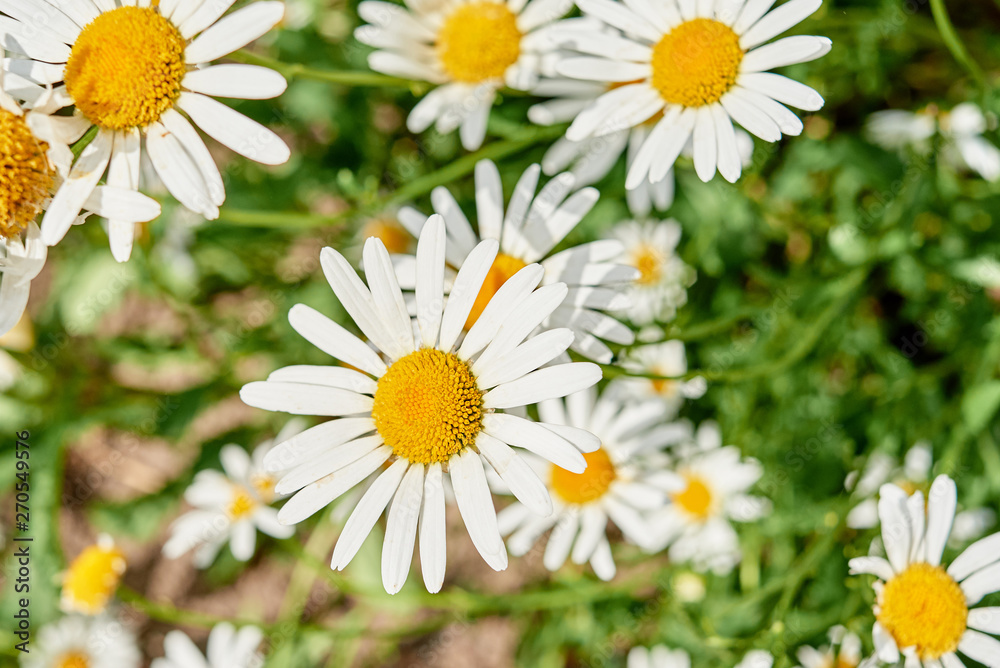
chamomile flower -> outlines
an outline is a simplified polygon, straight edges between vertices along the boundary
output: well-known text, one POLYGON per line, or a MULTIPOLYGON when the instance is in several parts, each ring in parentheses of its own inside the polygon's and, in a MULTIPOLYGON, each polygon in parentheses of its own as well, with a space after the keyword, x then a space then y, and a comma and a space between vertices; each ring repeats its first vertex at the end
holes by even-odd
POLYGON ((406 124, 412 132, 422 132, 432 125, 443 135, 458 129, 463 147, 472 151, 480 147, 485 137, 489 115, 498 90, 505 85, 513 89, 527 91, 535 84, 555 46, 549 38, 550 26, 572 8, 572 0, 451 0, 447 2, 409 1, 406 8, 388 2, 367 0, 358 6, 359 15, 370 24, 358 28, 354 34, 359 41, 379 49, 368 57, 370 67, 379 72, 429 82, 436 86, 411 111, 406 124))
POLYGON ((262 630, 252 626, 244 626, 238 630, 228 623, 221 623, 213 627, 208 639, 206 654, 203 655, 193 641, 182 631, 175 630, 168 632, 164 640, 164 657, 153 660, 150 668, 259 668, 263 663, 263 656, 258 650, 263 638, 262 630))
POLYGON ((524 504, 515 503, 505 508, 498 517, 501 534, 510 536, 508 543, 511 553, 517 556, 525 555, 545 532, 552 529, 544 554, 544 565, 550 570, 558 570, 569 557, 576 564, 590 563, 602 580, 613 579, 616 569, 606 532, 609 520, 621 530, 627 540, 642 547, 649 547, 651 531, 647 519, 648 513, 664 508, 669 491, 680 492, 685 482, 667 469, 668 459, 662 456, 661 449, 685 439, 689 434, 686 425, 663 423, 663 407, 657 402, 635 403, 613 391, 606 391, 598 397, 595 390, 589 389, 568 396, 565 400, 555 399, 539 403, 539 414, 547 424, 572 426, 593 433, 601 440, 601 447, 585 455, 588 467, 581 473, 574 473, 534 457, 535 469, 547 483, 553 502, 553 513, 540 517, 524 504))
POLYGON ((942 556, 954 521, 957 498, 956 485, 950 477, 942 475, 935 479, 926 498, 919 490, 908 496, 902 488, 892 484, 882 485, 878 507, 882 538, 888 558, 870 556, 852 559, 850 563, 851 574, 870 574, 876 576, 873 636, 876 659, 895 664, 904 659, 907 666, 960 668, 965 665, 959 654, 993 668, 1000 666, 1000 641, 992 636, 1000 634, 1000 609, 993 607, 975 607, 987 595, 1000 590, 1000 533, 983 538, 969 547, 948 566, 942 565, 942 556))
MULTIPOLYGON (((657 398, 666 405, 666 413, 669 418, 675 415, 685 399, 699 398, 704 395, 707 385, 703 377, 697 377, 687 380, 679 378, 675 380, 656 380, 634 376, 617 378, 614 383, 622 387, 625 392, 642 399, 657 398)), ((649 373, 657 376, 678 377, 683 376, 687 371, 687 363, 683 341, 671 340, 666 342, 643 345, 631 348, 622 360, 622 366, 628 371, 635 373, 649 373)))
POLYGON ((73 560, 63 577, 61 608, 68 613, 74 612, 89 615, 96 615, 105 611, 121 580, 127 565, 123 552, 117 547, 110 536, 102 534, 95 545, 88 546, 73 560))
POLYGON ((682 650, 672 650, 663 645, 658 645, 650 648, 636 647, 629 651, 626 668, 691 668, 691 662, 689 654, 682 650))
POLYGON ((913 150, 920 154, 926 154, 931 149, 931 140, 937 132, 937 107, 929 107, 918 112, 896 109, 883 110, 873 113, 866 119, 864 132, 869 141, 884 148, 892 150, 913 150))
MULTIPOLYGON (((456 270, 480 240, 496 240, 500 249, 475 300, 465 327, 472 327, 483 312, 488 302, 509 279, 525 266, 537 262, 544 270, 542 284, 565 283, 569 288, 566 298, 543 323, 544 328, 569 328, 574 333, 573 350, 597 362, 610 363, 612 351, 601 339, 624 345, 634 341, 633 332, 605 311, 617 312, 628 307, 629 301, 624 292, 638 274, 637 270, 614 261, 622 252, 622 244, 615 240, 602 240, 568 248, 556 253, 551 252, 591 209, 598 197, 596 189, 588 188, 572 193, 576 179, 569 174, 561 174, 550 181, 535 195, 540 171, 539 165, 530 166, 520 178, 505 211, 500 175, 494 163, 485 159, 476 165, 475 176, 478 231, 474 229, 450 192, 442 186, 431 192, 435 212, 443 216, 447 226, 446 258, 449 266, 456 270)), ((400 221, 417 237, 428 217, 408 206, 400 211, 400 221)), ((413 257, 397 259, 403 289, 413 289, 413 257)))
POLYGON ((656 184, 664 179, 688 141, 692 139, 695 172, 706 182, 718 171, 732 183, 740 177, 742 166, 733 120, 764 141, 775 142, 784 134, 798 135, 804 126, 785 104, 813 112, 823 106, 823 98, 811 88, 767 70, 817 59, 830 51, 831 41, 823 37, 795 36, 764 44, 817 11, 822 0, 792 0, 769 12, 774 0, 680 0, 663 3, 633 2, 624 5, 613 0, 577 0, 583 13, 621 31, 620 35, 608 35, 605 29, 567 28, 558 31, 560 45, 583 53, 557 61, 555 71, 565 77, 600 83, 608 89, 576 116, 565 137, 576 142, 640 126, 659 116, 631 163, 625 186, 631 191, 645 181, 656 184))
POLYGON ((672 502, 654 518, 653 524, 660 546, 670 545, 669 556, 676 563, 690 562, 698 570, 710 570, 718 574, 727 574, 740 561, 739 539, 730 521, 745 522, 754 521, 768 514, 771 506, 769 500, 746 493, 763 474, 762 466, 754 459, 742 457, 736 446, 723 446, 719 429, 714 422, 705 422, 697 430, 695 442, 682 449, 674 469, 686 482, 684 490, 671 496, 672 502))
MULTIPOLYGON (((265 34, 283 18, 284 6, 280 1, 254 2, 222 19, 234 1, 151 0, 36 0, 3 4, 11 18, 2 18, 3 45, 20 55, 4 63, 9 72, 30 84, 54 86, 54 107, 75 106, 78 125, 97 128, 97 134, 76 161, 41 221, 42 238, 49 247, 61 240, 103 176, 111 187, 138 190, 142 143, 164 185, 182 204, 212 220, 226 197, 222 178, 211 154, 190 121, 225 146, 250 159, 269 165, 285 163, 290 149, 274 133, 209 96, 264 100, 281 94, 287 85, 283 77, 270 69, 240 64, 205 66, 265 34)), ((110 245, 116 260, 127 261, 133 244, 136 221, 112 216, 109 225, 110 245)))
POLYGON ((387 592, 398 593, 407 578, 417 535, 424 581, 430 592, 441 588, 446 570, 444 476, 449 478, 459 510, 475 546, 492 569, 503 570, 508 563, 484 469, 484 461, 494 469, 520 501, 541 515, 553 509, 546 486, 511 445, 525 448, 577 473, 587 466, 581 451, 592 451, 600 445, 595 437, 576 428, 539 424, 507 412, 590 387, 601 378, 600 368, 591 363, 547 364, 567 350, 574 334, 566 329, 549 330, 526 339, 565 300, 567 286, 557 283, 537 288, 545 271, 538 265, 525 266, 498 291, 463 338, 463 330, 500 247, 493 238, 475 244, 468 256, 455 262, 460 268, 446 303, 443 294, 446 250, 445 221, 432 215, 419 236, 416 260, 416 319, 410 318, 386 248, 377 238, 368 240, 364 252, 367 287, 340 253, 327 247, 321 254, 322 269, 341 303, 372 346, 306 305, 294 305, 289 314, 290 323, 305 339, 352 368, 337 366, 293 366, 277 370, 265 381, 244 385, 240 395, 247 404, 269 410, 337 417, 277 446, 264 461, 270 470, 292 469, 276 484, 278 493, 295 493, 278 514, 284 525, 300 522, 377 473, 345 525, 334 550, 331 566, 339 571, 348 565, 388 505, 388 518, 382 554, 382 579, 387 592))
POLYGON ((687 290, 696 280, 696 272, 677 255, 677 248, 681 235, 681 226, 675 221, 671 219, 661 222, 648 221, 644 222, 624 221, 612 227, 612 237, 621 243, 623 251, 616 261, 635 268, 640 276, 630 285, 628 292, 631 300, 628 318, 637 325, 668 322, 674 318, 678 309, 687 303, 687 290))
POLYGON ((774 658, 772 654, 763 650, 750 650, 735 668, 772 668, 774 662, 774 658))
POLYGON ((30 652, 22 655, 21 668, 138 668, 142 665, 141 656, 134 635, 118 621, 105 615, 94 617, 74 616, 65 617, 40 629, 36 641, 30 644, 30 652))
POLYGON ((817 649, 809 646, 804 646, 798 649, 796 655, 801 665, 799 668, 858 668, 862 661, 862 648, 861 641, 858 635, 850 632, 842 626, 836 626, 829 630, 830 644, 817 649))
POLYGON ((257 530, 276 538, 290 538, 294 533, 293 528, 282 525, 277 519, 277 510, 270 506, 279 496, 275 490, 276 477, 262 466, 265 455, 271 450, 274 443, 286 440, 301 432, 304 424, 296 419, 289 422, 274 439, 260 443, 251 457, 241 446, 230 444, 223 447, 220 454, 224 472, 209 470, 199 471, 193 483, 184 494, 185 500, 195 508, 178 519, 172 524, 172 534, 162 550, 168 558, 177 558, 197 547, 193 561, 198 568, 208 567, 228 540, 234 557, 240 561, 247 561, 254 555, 257 530))

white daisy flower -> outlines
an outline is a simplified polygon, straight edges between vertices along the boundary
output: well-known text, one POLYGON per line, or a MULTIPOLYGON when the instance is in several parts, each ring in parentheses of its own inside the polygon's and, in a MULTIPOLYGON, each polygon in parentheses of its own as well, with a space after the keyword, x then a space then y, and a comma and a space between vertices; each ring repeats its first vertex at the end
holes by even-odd
POLYGON ((62 590, 60 606, 64 612, 96 615, 105 611, 121 580, 127 566, 124 554, 115 544, 113 539, 107 534, 102 534, 95 545, 88 546, 74 559, 67 570, 62 576, 62 590))
POLYGON ((445 221, 432 215, 419 237, 416 260, 416 319, 410 318, 387 251, 378 239, 369 239, 364 250, 367 287, 339 252, 327 247, 320 256, 324 273, 345 309, 376 350, 306 305, 294 305, 288 316, 293 327, 310 342, 354 369, 335 366, 292 366, 273 372, 266 382, 249 383, 240 395, 251 406, 291 413, 340 417, 308 430, 275 448, 265 461, 270 470, 292 468, 277 484, 278 493, 295 493, 278 514, 282 524, 299 523, 378 472, 345 526, 334 550, 331 566, 341 571, 351 561, 383 512, 389 506, 382 560, 382 579, 388 593, 398 593, 407 578, 417 532, 424 583, 432 593, 441 589, 446 567, 444 474, 448 474, 460 512, 475 546, 491 567, 502 571, 508 563, 484 469, 484 461, 496 471, 520 501, 541 515, 552 511, 548 489, 510 445, 522 447, 577 473, 587 465, 580 451, 592 451, 600 445, 595 436, 576 428, 535 423, 507 411, 593 386, 601 377, 600 368, 590 363, 557 364, 541 368, 569 348, 574 333, 557 328, 526 339, 566 299, 567 287, 558 283, 537 288, 545 271, 538 265, 525 266, 498 291, 463 339, 462 330, 500 248, 492 238, 476 244, 463 262, 446 304, 443 295, 446 249, 445 221))
MULTIPOLYGON (((170 192, 185 206, 213 220, 225 198, 222 177, 209 150, 185 114, 208 135, 243 156, 268 165, 284 164, 290 155, 287 145, 274 133, 209 96, 254 99, 275 98, 287 88, 283 76, 267 68, 238 64, 207 66, 265 34, 283 18, 284 6, 280 1, 254 2, 221 19, 235 0, 159 0, 31 0, 27 2, 4 2, 3 10, 12 18, 0 17, 3 46, 19 55, 3 63, 7 72, 30 84, 54 86, 55 107, 75 106, 77 120, 84 130, 96 125, 98 133, 76 161, 42 221, 42 238, 50 247, 61 240, 103 176, 110 186, 138 190, 142 139, 156 171, 170 192)), ((112 252, 118 261, 128 260, 134 239, 135 221, 110 216, 109 234, 112 252)))
MULTIPOLYGON (((855 529, 870 529, 879 525, 877 493, 883 484, 890 482, 903 489, 909 494, 919 490, 926 493, 930 485, 934 461, 931 445, 926 442, 917 442, 906 453, 901 467, 897 459, 883 453, 875 453, 869 459, 863 472, 851 472, 845 482, 845 487, 861 500, 848 514, 847 525, 855 529)), ((991 509, 983 507, 970 509, 957 513, 950 537, 952 545, 956 547, 981 536, 995 524, 996 515, 991 509)))
POLYGON ((769 12, 774 0, 670 0, 662 4, 639 0, 625 4, 609 0, 577 0, 582 12, 623 32, 612 36, 601 30, 567 27, 558 31, 559 44, 586 54, 559 60, 554 67, 561 76, 599 83, 610 89, 576 116, 565 137, 576 142, 637 127, 662 114, 631 162, 625 186, 631 191, 645 181, 656 184, 664 179, 689 140, 693 140, 694 171, 706 182, 718 171, 732 183, 738 179, 743 168, 732 120, 767 142, 777 141, 783 134, 798 135, 804 125, 784 104, 813 112, 823 106, 823 98, 812 88, 766 70, 816 59, 828 53, 832 43, 825 37, 795 36, 764 44, 818 10, 822 0, 792 0, 769 12))
MULTIPOLYGON (((435 212, 443 216, 447 226, 446 260, 456 270, 480 240, 496 240, 500 250, 488 272, 481 291, 473 304, 466 327, 471 327, 482 314, 488 302, 507 281, 526 265, 538 262, 544 270, 542 284, 565 283, 569 288, 566 298, 542 324, 545 328, 560 327, 571 329, 575 337, 571 349, 591 359, 608 364, 614 355, 602 339, 626 346, 634 340, 634 332, 605 312, 625 310, 630 303, 624 289, 638 276, 637 270, 613 261, 622 251, 622 244, 615 240, 602 240, 568 248, 555 254, 551 252, 592 208, 599 195, 594 188, 586 188, 573 194, 574 178, 565 172, 551 180, 535 195, 540 171, 538 164, 530 166, 520 178, 505 212, 503 192, 499 171, 494 163, 485 159, 477 164, 475 174, 478 233, 474 229, 450 192, 444 187, 435 188, 431 198, 435 212)), ((410 206, 399 211, 399 221, 418 237, 427 217, 410 206)), ((398 257, 397 267, 403 289, 413 289, 414 265, 413 257, 398 257)))
POLYGON ((663 406, 658 402, 632 402, 613 391, 606 391, 598 398, 594 389, 568 395, 567 400, 554 399, 539 403, 539 415, 547 424, 566 425, 588 431, 601 439, 601 448, 585 455, 588 467, 581 473, 574 473, 534 457, 535 470, 547 483, 553 502, 553 513, 541 517, 522 503, 513 503, 497 515, 501 534, 510 536, 508 543, 511 553, 518 557, 526 554, 545 532, 552 529, 544 555, 544 564, 550 571, 558 570, 570 556, 575 564, 590 563, 602 580, 613 579, 616 569, 606 531, 609 520, 622 531, 626 539, 642 547, 649 546, 651 533, 646 515, 665 506, 668 491, 680 492, 685 482, 666 468, 670 461, 658 451, 691 436, 686 425, 663 423, 663 406))
POLYGON ((850 632, 843 626, 834 626, 829 632, 830 644, 818 649, 810 646, 804 646, 798 649, 796 655, 800 664, 799 668, 858 668, 862 661, 862 644, 858 635, 850 632))
POLYGON ((657 547, 670 545, 669 556, 674 563, 690 562, 696 569, 712 571, 717 574, 727 574, 741 559, 738 537, 730 521, 745 522, 757 520, 770 513, 771 503, 766 499, 746 493, 763 474, 762 466, 753 458, 743 458, 737 446, 721 447, 722 441, 718 426, 712 422, 705 422, 698 428, 695 442, 689 445, 688 451, 681 453, 675 469, 687 484, 683 492, 672 494, 672 503, 653 517, 653 526, 657 536, 657 547))
POLYGON ((21 668, 139 668, 142 660, 134 634, 115 619, 104 615, 96 617, 69 616, 40 628, 36 641, 31 644, 29 653, 21 655, 21 668))
POLYGON ((663 645, 657 645, 650 648, 636 647, 630 650, 627 659, 626 668, 691 668, 691 662, 689 654, 682 650, 672 650, 663 645))
POLYGON ((302 431, 305 424, 298 420, 291 420, 273 440, 264 441, 255 448, 252 457, 240 446, 233 444, 223 446, 220 456, 224 471, 204 470, 198 472, 192 485, 185 491, 184 499, 195 508, 179 518, 172 524, 172 535, 163 548, 163 553, 169 558, 176 559, 197 547, 193 562, 197 568, 208 568, 227 541, 235 558, 240 561, 248 561, 255 552, 257 530, 279 539, 292 537, 294 529, 278 522, 278 511, 270 506, 280 496, 275 492, 276 472, 266 471, 263 463, 265 455, 272 449, 274 443, 285 441, 302 431))
MULTIPOLYGON (((704 395, 708 385, 703 377, 696 377, 689 380, 655 380, 639 377, 622 377, 613 381, 615 385, 621 386, 625 392, 641 399, 656 398, 666 404, 666 413, 669 418, 676 415, 684 400, 698 398, 704 395)), ((659 376, 678 377, 687 373, 687 364, 684 344, 680 341, 671 340, 663 342, 639 346, 630 349, 622 361, 623 368, 632 373, 647 373, 659 376)))
POLYGON ((735 668, 772 668, 774 662, 774 658, 772 654, 763 650, 750 650, 735 668))
POLYGON ((897 485, 887 484, 880 489, 879 510, 882 538, 888 558, 870 556, 852 559, 850 563, 851 574, 875 574, 875 621, 872 633, 876 659, 895 664, 904 659, 907 666, 918 668, 960 668, 965 665, 959 654, 992 668, 1000 667, 1000 641, 991 636, 1000 635, 1000 607, 975 607, 986 595, 1000 591, 1000 533, 983 538, 969 547, 946 568, 942 563, 942 556, 954 521, 957 499, 955 482, 943 474, 934 480, 926 500, 920 490, 909 496, 897 485))
POLYGON ((499 89, 504 86, 523 91, 531 90, 555 47, 549 38, 550 26, 572 8, 572 0, 449 0, 445 2, 410 0, 405 8, 388 2, 367 0, 358 5, 359 16, 370 23, 355 30, 357 40, 380 50, 369 55, 369 64, 373 70, 392 75, 429 82, 437 86, 411 110, 407 123, 411 132, 422 132, 433 124, 442 135, 459 129, 462 146, 468 150, 478 149, 484 140, 490 111, 499 89))
POLYGON ((995 118, 989 119, 978 106, 972 103, 964 103, 957 106, 948 113, 942 115, 939 121, 942 136, 947 140, 943 148, 943 157, 955 166, 972 170, 988 181, 1000 181, 1000 150, 983 136, 986 131, 996 126, 995 118))
POLYGON ((916 112, 894 109, 880 111, 870 114, 865 123, 864 132, 870 142, 889 150, 899 150, 910 149, 922 154, 927 153, 931 147, 931 140, 937 132, 937 108, 930 107, 921 111, 916 112))
POLYGON ((208 639, 206 654, 203 655, 193 641, 183 631, 175 630, 168 632, 164 640, 165 657, 154 659, 150 668, 260 668, 265 660, 258 649, 264 637, 261 630, 252 626, 245 626, 237 630, 230 623, 221 623, 213 627, 208 639))

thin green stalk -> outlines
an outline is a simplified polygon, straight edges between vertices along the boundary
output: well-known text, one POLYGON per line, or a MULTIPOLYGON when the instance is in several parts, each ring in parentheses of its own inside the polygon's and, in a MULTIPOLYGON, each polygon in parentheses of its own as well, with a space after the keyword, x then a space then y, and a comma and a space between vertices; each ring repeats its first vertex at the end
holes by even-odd
POLYGON ((936 24, 943 40, 955 59, 962 65, 981 87, 986 87, 986 79, 979 65, 972 59, 952 24, 943 0, 930 0, 931 9, 936 24))
POLYGON ((244 50, 230 54, 229 58, 238 62, 262 66, 277 71, 289 80, 304 79, 344 86, 422 88, 426 86, 422 83, 369 71, 331 70, 321 70, 294 63, 285 63, 273 58, 244 50))
POLYGON ((71 148, 72 154, 73 152, 74 161, 80 156, 85 149, 94 139, 98 133, 98 128, 96 125, 92 125, 85 133, 71 148))

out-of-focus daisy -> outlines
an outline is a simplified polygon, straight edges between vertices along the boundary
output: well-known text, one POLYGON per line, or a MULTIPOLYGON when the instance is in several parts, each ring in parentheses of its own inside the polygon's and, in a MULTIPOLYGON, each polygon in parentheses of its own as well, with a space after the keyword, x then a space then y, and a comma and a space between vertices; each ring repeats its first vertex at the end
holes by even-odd
MULTIPOLYGON (((553 254, 553 250, 592 208, 599 195, 595 189, 587 188, 573 193, 574 176, 564 173, 552 179, 535 196, 540 170, 538 165, 530 166, 519 179, 506 211, 499 171, 494 163, 485 159, 477 164, 475 174, 478 231, 474 229, 450 192, 442 186, 431 192, 435 212, 443 216, 447 226, 446 258, 450 268, 458 268, 476 244, 483 240, 497 240, 500 249, 488 272, 465 325, 470 328, 483 313, 488 302, 508 280, 526 265, 539 262, 544 270, 542 285, 565 283, 569 288, 566 298, 542 324, 545 328, 568 327, 575 336, 572 347, 576 352, 602 363, 610 363, 612 351, 601 339, 624 345, 634 341, 634 332, 605 312, 626 309, 630 303, 624 289, 638 276, 638 271, 615 261, 622 251, 622 244, 616 240, 602 240, 575 246, 553 254)), ((408 206, 400 211, 399 220, 417 237, 428 217, 408 206)), ((397 261, 402 288, 413 289, 413 259, 397 261)))
POLYGON ((379 215, 368 218, 361 226, 358 236, 362 242, 370 237, 375 237, 381 240, 387 250, 392 255, 413 253, 415 244, 413 235, 399 222, 398 213, 393 211, 388 211, 379 215))
POLYGON ((660 222, 648 221, 644 222, 626 221, 619 223, 612 228, 612 237, 621 243, 623 250, 617 261, 635 268, 640 275, 629 288, 631 303, 628 313, 631 321, 639 325, 648 325, 654 322, 667 322, 675 317, 677 309, 687 303, 687 290, 696 280, 696 272, 678 256, 676 251, 681 235, 681 226, 671 219, 660 222))
POLYGON ((862 660, 862 648, 861 641, 858 635, 847 631, 844 626, 836 626, 829 630, 830 644, 818 649, 810 646, 804 646, 798 649, 796 655, 801 665, 800 668, 858 668, 862 660))
POLYGON ((110 536, 102 534, 95 545, 88 546, 74 559, 63 576, 61 607, 65 612, 95 615, 104 612, 116 590, 127 566, 123 552, 117 547, 110 536))
POLYGON ((850 563, 851 574, 870 574, 875 576, 876 603, 874 609, 876 620, 872 631, 876 659, 895 665, 905 658, 906 666, 960 668, 965 665, 959 654, 993 668, 1000 666, 1000 641, 991 636, 1000 635, 1000 611, 994 607, 975 607, 986 595, 1000 590, 1000 532, 982 539, 970 546, 946 568, 941 561, 955 515, 957 493, 954 481, 943 474, 934 480, 926 500, 920 490, 909 495, 897 485, 887 484, 880 489, 879 510, 882 539, 888 558, 870 556, 852 559, 850 563))
POLYGON ((744 522, 758 520, 770 512, 771 505, 768 500, 746 493, 763 474, 762 466, 753 458, 743 458, 737 446, 722 446, 721 434, 715 422, 705 422, 698 428, 695 442, 681 452, 675 470, 687 482, 684 491, 672 495, 672 503, 654 517, 653 525, 661 546, 670 545, 669 557, 676 563, 689 562, 699 570, 710 570, 718 574, 728 573, 740 560, 739 540, 730 520, 744 522))
MULTIPOLYGON (((879 525, 877 493, 882 484, 890 482, 910 493, 919 490, 926 493, 930 485, 933 466, 933 452, 929 443, 919 441, 907 451, 901 467, 895 458, 883 453, 875 453, 869 459, 864 471, 859 474, 855 472, 848 476, 845 485, 861 501, 848 513, 847 526, 857 529, 870 529, 879 525)), ((965 510, 956 514, 950 537, 953 545, 958 546, 983 535, 995 522, 995 513, 986 507, 965 510)))
POLYGON ((276 538, 288 538, 294 534, 294 529, 278 522, 276 509, 270 506, 279 496, 275 490, 276 476, 264 469, 263 460, 275 443, 287 440, 302 431, 303 423, 292 419, 274 439, 263 442, 255 449, 252 457, 240 446, 233 444, 225 445, 219 454, 225 473, 212 470, 199 471, 192 485, 185 491, 184 499, 195 508, 173 522, 171 537, 162 549, 167 558, 177 558, 197 547, 193 562, 198 569, 208 567, 228 540, 235 559, 248 561, 255 552, 257 530, 276 538))
MULTIPOLYGON (((622 361, 622 367, 633 373, 647 373, 659 376, 676 377, 683 376, 687 371, 687 361, 683 342, 675 340, 644 345, 630 349, 622 361)), ((676 414, 685 399, 702 397, 708 387, 703 377, 698 377, 687 380, 655 380, 634 376, 617 379, 613 383, 621 386, 626 392, 641 398, 657 398, 666 404, 666 414, 669 418, 676 414)))
POLYGON ((813 112, 823 106, 823 98, 809 87, 767 70, 817 59, 831 50, 831 40, 814 36, 794 36, 764 44, 815 12, 822 0, 792 0, 770 11, 773 1, 710 0, 660 4, 642 2, 623 5, 612 0, 578 0, 582 12, 622 32, 621 36, 608 34, 605 28, 567 27, 558 31, 559 44, 585 54, 559 60, 554 67, 561 76, 601 83, 607 90, 577 115, 565 136, 573 142, 603 136, 642 125, 660 115, 631 162, 625 187, 632 190, 645 181, 662 182, 689 140, 693 140, 694 169, 700 178, 708 182, 717 170, 731 183, 738 179, 743 168, 732 120, 767 142, 777 141, 783 134, 798 135, 804 124, 784 104, 813 112))
POLYGON ((871 114, 866 120, 864 130, 866 137, 873 143, 891 150, 911 149, 919 153, 926 153, 931 147, 931 140, 937 132, 937 107, 930 107, 917 112, 894 109, 879 111, 871 114))
POLYGON ((772 654, 763 650, 750 650, 735 668, 772 668, 774 662, 774 658, 772 654))
POLYGON ((166 634, 164 641, 164 657, 152 660, 151 668, 257 668, 263 664, 263 656, 258 650, 263 638, 262 630, 252 626, 244 626, 238 630, 228 623, 221 623, 213 627, 208 639, 206 654, 203 655, 193 641, 182 631, 174 630, 166 634))
POLYGON ((364 253, 368 287, 359 279, 344 257, 332 248, 323 249, 320 262, 334 292, 373 348, 306 305, 294 305, 288 316, 293 327, 314 345, 353 368, 337 366, 295 366, 277 370, 264 382, 249 383, 241 391, 241 398, 251 406, 292 413, 341 417, 313 428, 276 447, 265 461, 271 470, 292 468, 277 484, 278 493, 295 493, 278 514, 283 524, 298 523, 378 472, 344 527, 333 554, 332 568, 344 569, 388 506, 388 520, 382 554, 382 579, 387 592, 398 593, 407 578, 418 531, 423 578, 429 591, 441 590, 446 567, 444 478, 447 473, 460 511, 475 547, 494 570, 503 570, 508 563, 484 469, 484 460, 495 470, 522 503, 546 516, 553 508, 546 486, 511 445, 525 448, 577 473, 586 467, 581 451, 594 451, 600 441, 579 429, 539 424, 506 412, 590 387, 602 377, 599 367, 589 363, 547 364, 567 350, 574 334, 563 328, 528 337, 565 299, 567 287, 558 283, 536 289, 545 271, 538 265, 525 266, 498 291, 463 339, 463 329, 500 246, 493 238, 477 243, 463 261, 446 304, 443 295, 446 247, 445 221, 435 214, 426 223, 418 241, 416 261, 416 334, 386 249, 379 239, 368 240, 364 253))
POLYGON ((40 272, 44 266, 47 255, 47 248, 41 240, 40 230, 34 222, 28 224, 27 231, 24 239, 17 237, 10 239, 0 238, 0 335, 5 334, 15 326, 24 314, 30 293, 30 283, 40 272))
POLYGON ((650 648, 636 647, 629 651, 626 668, 690 668, 691 664, 690 656, 683 650, 672 650, 663 645, 657 645, 650 648))
POLYGON ((409 115, 407 126, 413 132, 422 132, 433 124, 443 134, 459 129, 462 146, 469 150, 478 149, 484 140, 490 111, 498 90, 505 85, 513 89, 527 91, 534 86, 554 48, 549 36, 551 25, 573 8, 571 0, 459 0, 445 3, 413 1, 406 8, 383 1, 367 0, 358 6, 359 15, 370 24, 359 27, 354 34, 358 40, 379 50, 369 56, 369 65, 376 71, 435 84, 436 88, 424 96, 409 115))
POLYGON ((119 622, 106 615, 94 617, 69 616, 40 628, 36 642, 31 643, 30 652, 21 655, 21 668, 139 668, 142 659, 133 634, 119 622))
POLYGON ((502 510, 498 517, 501 534, 510 536, 508 546, 515 556, 526 554, 543 533, 552 529, 544 555, 544 564, 550 571, 559 569, 569 556, 576 565, 590 562, 600 579, 611 580, 616 571, 606 531, 609 520, 621 530, 626 539, 642 547, 650 546, 651 531, 647 521, 648 513, 663 508, 669 491, 680 492, 685 482, 666 469, 667 459, 651 457, 666 446, 683 441, 689 431, 684 425, 663 423, 663 407, 657 402, 635 403, 612 391, 606 391, 598 398, 593 388, 567 396, 566 400, 554 399, 539 404, 539 415, 549 425, 565 425, 588 431, 601 439, 601 448, 585 455, 588 467, 580 474, 534 458, 537 473, 546 481, 553 500, 553 513, 541 517, 521 503, 515 503, 502 510))
MULTIPOLYGON (((28 3, 5 3, 4 46, 19 55, 4 63, 7 72, 30 84, 54 86, 54 108, 75 106, 77 127, 96 126, 99 131, 74 164, 42 220, 42 238, 50 247, 61 240, 104 175, 109 186, 135 190, 139 187, 141 141, 164 185, 182 204, 212 220, 226 197, 222 178, 213 158, 189 119, 222 144, 252 160, 273 165, 287 162, 290 150, 276 134, 209 96, 262 100, 282 94, 287 84, 282 76, 267 68, 238 64, 206 66, 263 35, 281 20, 285 9, 281 2, 254 2, 223 18, 233 1, 201 2, 197 0, 130 0, 93 2, 89 0, 34 0, 28 3)), ((110 216, 109 234, 113 254, 120 262, 129 259, 136 221, 110 216)))

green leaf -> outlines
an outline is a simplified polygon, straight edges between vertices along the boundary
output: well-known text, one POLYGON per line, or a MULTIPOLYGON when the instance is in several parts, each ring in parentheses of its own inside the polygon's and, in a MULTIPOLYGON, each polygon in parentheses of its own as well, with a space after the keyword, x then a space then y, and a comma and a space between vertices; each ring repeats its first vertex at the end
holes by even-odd
POLYGON ((1000 408, 1000 381, 990 381, 972 388, 968 391, 962 401, 962 413, 967 426, 972 433, 977 433, 987 426, 989 422, 1000 408))

